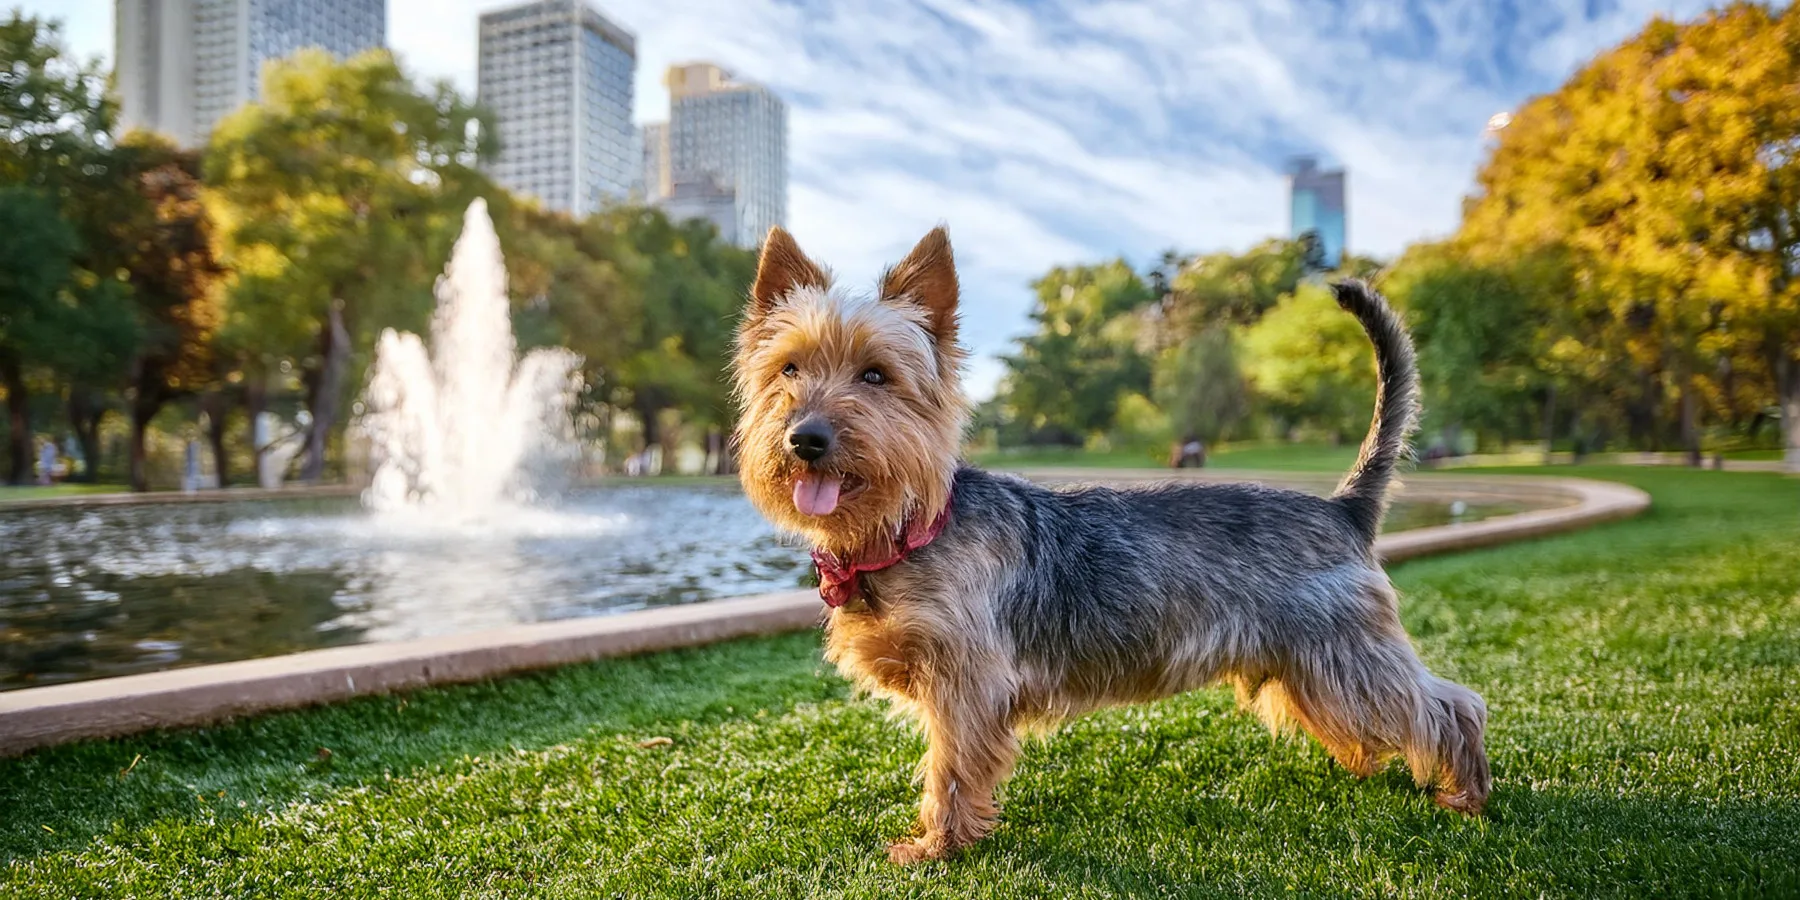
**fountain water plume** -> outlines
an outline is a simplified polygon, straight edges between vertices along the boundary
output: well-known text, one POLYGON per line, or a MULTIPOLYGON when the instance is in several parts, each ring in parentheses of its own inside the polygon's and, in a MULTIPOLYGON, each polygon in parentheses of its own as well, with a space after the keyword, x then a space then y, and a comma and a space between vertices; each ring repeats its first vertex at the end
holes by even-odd
POLYGON ((418 335, 386 329, 380 337, 357 429, 369 442, 374 473, 364 503, 379 512, 424 511, 443 525, 485 520, 514 505, 537 499, 541 479, 558 470, 566 471, 578 457, 570 410, 580 386, 580 357, 563 348, 532 350, 520 361, 511 324, 503 256, 484 199, 470 204, 449 264, 436 284, 430 353, 418 335))

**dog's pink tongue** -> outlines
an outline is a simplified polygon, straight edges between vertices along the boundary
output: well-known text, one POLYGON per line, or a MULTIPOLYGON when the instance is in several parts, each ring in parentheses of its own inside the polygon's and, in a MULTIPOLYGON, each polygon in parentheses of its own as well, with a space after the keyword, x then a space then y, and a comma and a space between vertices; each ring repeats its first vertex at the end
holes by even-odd
POLYGON ((793 498, 797 510, 806 515, 819 516, 828 515, 834 511, 838 503, 842 477, 807 474, 800 477, 795 482, 793 498))

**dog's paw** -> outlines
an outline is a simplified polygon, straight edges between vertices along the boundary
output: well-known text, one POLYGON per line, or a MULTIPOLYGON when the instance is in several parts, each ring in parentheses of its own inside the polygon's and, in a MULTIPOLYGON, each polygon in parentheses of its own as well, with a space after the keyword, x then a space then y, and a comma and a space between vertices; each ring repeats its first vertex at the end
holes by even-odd
POLYGON ((1455 793, 1439 792, 1432 797, 1438 805, 1446 809, 1469 816, 1480 816, 1484 811, 1486 800, 1485 796, 1464 791, 1455 793))
POLYGON ((898 865, 909 865, 943 858, 946 854, 941 842, 920 838, 915 840, 892 843, 887 848, 889 862, 898 865))

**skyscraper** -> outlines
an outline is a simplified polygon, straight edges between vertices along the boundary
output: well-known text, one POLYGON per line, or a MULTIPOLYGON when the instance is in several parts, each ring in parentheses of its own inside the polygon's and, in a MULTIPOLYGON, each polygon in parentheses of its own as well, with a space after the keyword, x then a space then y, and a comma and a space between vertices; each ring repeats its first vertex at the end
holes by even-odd
POLYGON ((1324 266, 1334 270, 1341 262, 1347 247, 1345 177, 1345 170, 1320 170, 1316 158, 1300 157, 1292 161, 1290 168, 1290 236, 1297 239, 1310 232, 1317 234, 1324 266))
POLYGON ((122 127, 157 130, 188 146, 204 143, 219 120, 258 97, 263 64, 308 47, 319 47, 341 58, 385 45, 386 0, 116 0, 115 59, 122 127))
POLYGON ((513 192, 537 198, 547 207, 580 216, 592 213, 608 202, 623 200, 641 175, 642 161, 631 119, 636 48, 634 36, 580 0, 544 0, 484 14, 480 19, 478 96, 495 115, 501 152, 489 171, 498 183, 513 192))
POLYGON ((646 123, 640 130, 642 165, 641 185, 645 199, 653 201, 667 195, 671 189, 668 180, 669 159, 668 127, 666 123, 646 123))
POLYGON ((706 218, 719 224, 722 238, 742 246, 757 246, 772 226, 786 224, 788 175, 786 106, 780 98, 763 86, 734 80, 729 72, 707 62, 670 67, 664 80, 670 92, 670 119, 666 125, 645 126, 645 179, 650 197, 675 218, 706 218), (654 135, 661 145, 651 144, 654 135))

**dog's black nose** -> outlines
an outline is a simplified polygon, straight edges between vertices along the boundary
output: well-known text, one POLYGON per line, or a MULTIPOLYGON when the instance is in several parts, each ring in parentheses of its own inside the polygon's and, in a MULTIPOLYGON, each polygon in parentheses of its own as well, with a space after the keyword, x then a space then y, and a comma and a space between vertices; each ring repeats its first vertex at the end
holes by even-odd
POLYGON ((788 435, 788 442, 794 454, 803 461, 814 462, 825 456, 830 449, 834 437, 831 427, 821 418, 815 416, 807 418, 793 428, 788 435))

